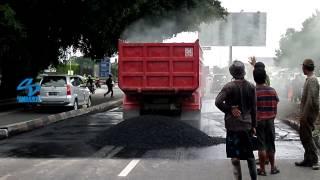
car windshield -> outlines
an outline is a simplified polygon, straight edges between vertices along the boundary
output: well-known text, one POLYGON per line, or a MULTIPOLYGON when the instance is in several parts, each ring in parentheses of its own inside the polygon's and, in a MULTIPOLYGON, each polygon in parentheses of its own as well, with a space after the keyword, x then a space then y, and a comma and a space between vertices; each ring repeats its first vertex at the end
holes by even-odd
POLYGON ((48 87, 52 86, 57 87, 65 87, 66 85, 66 77, 60 76, 47 76, 49 77, 44 77, 42 81, 41 86, 48 87))

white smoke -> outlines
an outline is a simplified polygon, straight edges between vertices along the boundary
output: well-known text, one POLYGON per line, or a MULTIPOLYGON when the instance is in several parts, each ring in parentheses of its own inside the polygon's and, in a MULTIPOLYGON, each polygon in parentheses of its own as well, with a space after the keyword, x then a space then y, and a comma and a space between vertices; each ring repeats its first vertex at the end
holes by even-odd
POLYGON ((162 23, 159 24, 161 25, 155 26, 149 23, 150 22, 144 19, 141 19, 136 22, 130 25, 123 33, 121 37, 125 40, 129 42, 162 42, 163 39, 166 39, 172 36, 172 32, 174 32, 176 27, 176 23, 174 21, 168 20, 162 20, 162 23))

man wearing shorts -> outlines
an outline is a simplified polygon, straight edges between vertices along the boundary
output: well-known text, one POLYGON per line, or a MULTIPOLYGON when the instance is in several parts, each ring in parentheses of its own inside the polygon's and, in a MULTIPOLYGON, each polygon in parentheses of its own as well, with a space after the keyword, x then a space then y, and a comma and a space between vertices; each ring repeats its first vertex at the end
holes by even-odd
POLYGON ((256 99, 255 88, 253 84, 244 79, 245 73, 245 68, 243 63, 239 61, 234 61, 229 70, 234 79, 233 81, 226 84, 218 95, 215 104, 221 111, 225 113, 225 127, 227 131, 226 143, 226 147, 227 157, 231 158, 231 162, 233 166, 233 172, 235 180, 241 180, 242 176, 240 160, 247 160, 249 172, 252 180, 256 180, 257 176, 256 165, 253 152, 253 147, 251 139, 253 133, 255 133, 256 121, 256 99))
POLYGON ((271 174, 276 174, 280 172, 275 165, 275 131, 274 120, 276 116, 277 112, 277 106, 279 99, 276 92, 273 88, 266 84, 266 79, 267 75, 265 70, 260 68, 261 69, 255 69, 253 72, 254 79, 256 83, 257 108, 257 127, 256 131, 258 139, 258 152, 260 168, 258 169, 257 173, 262 176, 266 176, 265 163, 266 159, 269 159, 271 166, 271 174))

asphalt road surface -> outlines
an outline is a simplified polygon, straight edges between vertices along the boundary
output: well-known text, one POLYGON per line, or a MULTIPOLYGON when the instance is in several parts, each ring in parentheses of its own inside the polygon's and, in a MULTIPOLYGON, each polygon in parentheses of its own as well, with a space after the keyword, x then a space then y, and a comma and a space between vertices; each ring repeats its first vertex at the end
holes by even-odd
MULTIPOLYGON (((165 179, 182 180, 213 180, 232 180, 232 170, 230 162, 226 157, 225 152, 225 144, 199 148, 152 149, 132 149, 124 147, 106 146, 100 149, 95 148, 90 142, 94 141, 97 136, 111 127, 122 121, 122 112, 120 107, 106 112, 88 115, 69 119, 49 126, 0 141, 0 180, 10 180, 21 179, 25 180, 50 179, 54 180, 59 179, 68 179, 72 180, 87 179, 99 179, 103 180, 108 179, 161 180, 165 179)), ((312 171, 308 169, 294 167, 292 162, 302 158, 303 150, 296 132, 286 125, 277 120, 276 125, 277 139, 276 143, 277 153, 277 160, 281 173, 273 176, 269 175, 260 179, 298 180, 319 179, 320 175, 319 171, 312 171)), ((223 114, 214 107, 214 99, 208 99, 204 101, 202 112, 201 130, 209 135, 213 137, 225 137, 223 114)), ((243 161, 243 179, 249 179, 248 171, 243 161)))
MULTIPOLYGON (((54 114, 68 110, 65 108, 59 108, 47 107, 49 108, 41 109, 42 110, 28 109, 18 108, 0 112, 0 126, 6 125, 10 123, 16 123, 20 122, 34 119, 54 114)), ((111 99, 110 98, 110 93, 107 97, 103 97, 103 92, 104 94, 107 90, 105 85, 103 87, 96 90, 95 94, 92 95, 92 106, 100 104, 106 102, 111 99)), ((122 94, 121 90, 118 87, 114 88, 114 94, 115 98, 119 98, 123 95, 122 94)))

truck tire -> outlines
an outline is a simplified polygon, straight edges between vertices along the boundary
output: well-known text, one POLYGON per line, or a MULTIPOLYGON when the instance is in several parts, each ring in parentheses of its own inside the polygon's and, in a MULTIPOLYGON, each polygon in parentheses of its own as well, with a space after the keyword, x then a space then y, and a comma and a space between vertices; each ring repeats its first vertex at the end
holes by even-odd
POLYGON ((123 110, 123 120, 125 120, 136 117, 140 116, 140 110, 123 110))
POLYGON ((202 130, 201 129, 201 110, 196 110, 194 111, 182 111, 181 114, 180 120, 194 127, 195 128, 202 130))

